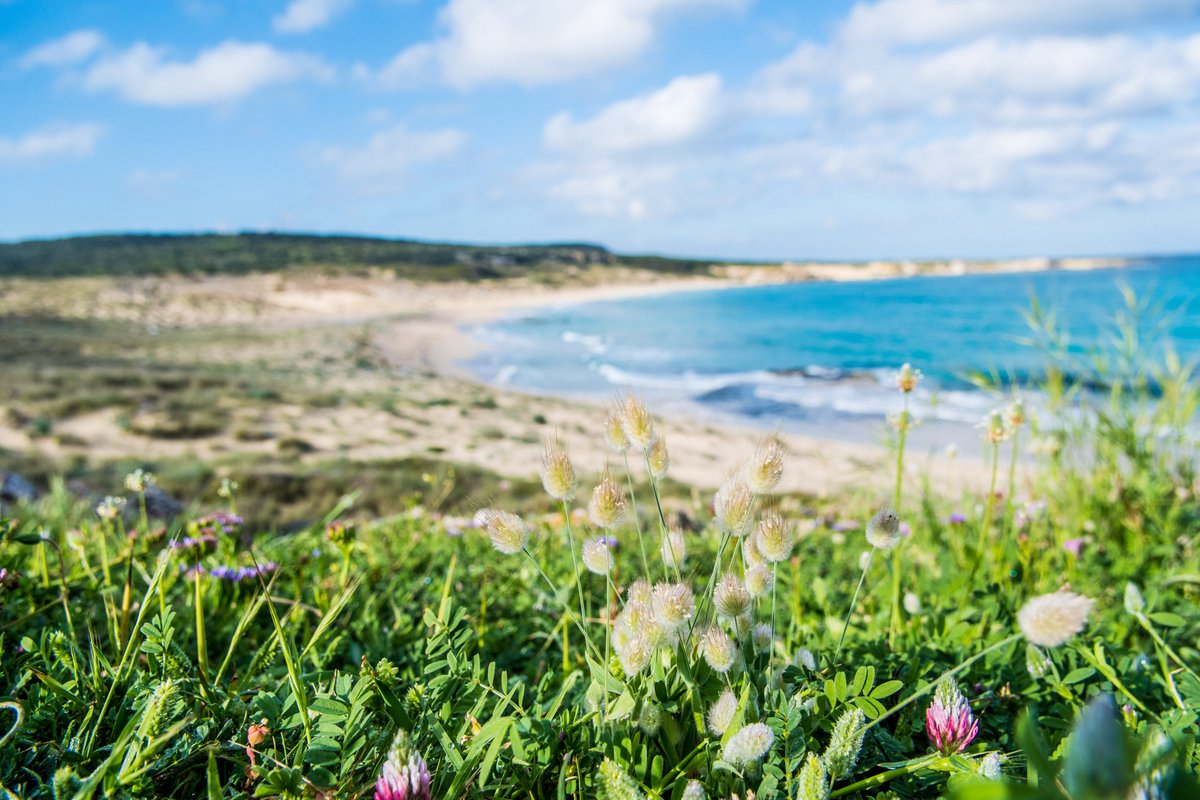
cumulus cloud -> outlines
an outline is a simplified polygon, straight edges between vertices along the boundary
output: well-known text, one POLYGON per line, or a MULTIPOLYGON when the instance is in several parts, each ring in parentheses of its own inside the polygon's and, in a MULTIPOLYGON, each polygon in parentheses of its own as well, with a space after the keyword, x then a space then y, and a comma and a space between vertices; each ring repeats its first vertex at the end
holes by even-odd
POLYGON ((20 60, 21 66, 27 69, 41 66, 60 67, 75 64, 87 59, 97 52, 104 44, 105 40, 100 32, 90 29, 81 29, 45 43, 27 52, 20 60))
POLYGON ((275 32, 293 34, 306 33, 326 25, 337 15, 342 13, 352 5, 353 0, 292 0, 283 12, 273 18, 272 23, 275 32))
POLYGON ((379 76, 383 82, 405 87, 435 64, 437 73, 447 84, 464 89, 491 82, 513 82, 525 85, 546 84, 594 74, 629 63, 652 45, 661 22, 670 15, 709 9, 734 9, 745 5, 746 0, 449 0, 437 16, 442 34, 431 41, 419 43, 398 55, 379 76))
POLYGON ((553 150, 588 153, 619 153, 680 144, 693 139, 711 128, 719 116, 721 97, 721 77, 714 72, 700 75, 679 77, 657 91, 614 103, 589 120, 576 121, 568 111, 557 114, 546 123, 543 134, 546 145, 553 150))
POLYGON ((58 157, 78 157, 90 155, 94 151, 96 143, 104 132, 103 126, 89 123, 71 125, 53 126, 32 131, 16 138, 0 137, 0 164, 24 165, 58 157))
POLYGON ((416 165, 449 157, 459 152, 468 140, 467 134, 459 129, 448 128, 431 131, 412 131, 403 122, 377 132, 365 143, 356 147, 329 146, 320 150, 317 159, 319 163, 333 170, 338 178, 372 192, 384 191, 395 186, 416 165))
POLYGON ((266 87, 307 79, 329 80, 334 72, 322 60, 306 54, 280 51, 268 44, 227 41, 201 52, 191 61, 170 60, 165 49, 139 43, 122 52, 103 59, 92 65, 83 77, 83 87, 93 91, 113 90, 129 102, 164 107, 229 103, 242 99, 266 87))

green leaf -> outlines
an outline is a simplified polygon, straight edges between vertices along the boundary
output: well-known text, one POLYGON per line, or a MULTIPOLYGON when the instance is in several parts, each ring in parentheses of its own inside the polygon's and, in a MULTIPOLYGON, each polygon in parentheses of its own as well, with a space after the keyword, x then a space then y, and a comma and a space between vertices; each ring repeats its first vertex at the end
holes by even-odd
POLYGON ((1063 679, 1064 684, 1069 685, 1081 682, 1093 676, 1097 671, 1091 667, 1080 667, 1069 672, 1063 679))
POLYGON ((897 680, 890 680, 877 686, 871 691, 869 696, 874 699, 879 700, 886 698, 894 694, 904 687, 904 682, 897 680))
POLYGON ((1187 624, 1185 619, 1179 615, 1169 612, 1155 612, 1148 615, 1150 619, 1160 625, 1167 627, 1181 627, 1187 624))

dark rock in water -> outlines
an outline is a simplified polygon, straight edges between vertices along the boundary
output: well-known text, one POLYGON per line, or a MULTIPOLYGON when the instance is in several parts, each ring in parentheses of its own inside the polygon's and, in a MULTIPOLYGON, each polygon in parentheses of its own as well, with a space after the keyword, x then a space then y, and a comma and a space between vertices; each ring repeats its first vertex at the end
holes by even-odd
POLYGON ((18 474, 10 472, 0 472, 0 502, 11 503, 36 500, 41 493, 27 480, 18 474))
MULTIPOLYGON (((154 518, 167 519, 180 515, 184 509, 184 504, 173 497, 156 485, 150 484, 145 487, 145 498, 147 515, 154 518)), ((135 505, 132 500, 129 505, 135 505)))

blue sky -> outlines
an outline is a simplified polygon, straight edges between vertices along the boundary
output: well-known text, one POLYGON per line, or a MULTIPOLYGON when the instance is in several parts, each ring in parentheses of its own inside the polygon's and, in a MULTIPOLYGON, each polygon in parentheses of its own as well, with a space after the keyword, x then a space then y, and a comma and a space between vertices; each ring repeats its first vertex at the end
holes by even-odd
POLYGON ((1200 250, 1200 0, 885 0, 811 3, 753 0, 165 0, 156 2, 0 0, 0 239, 111 231, 272 230, 339 232, 477 242, 594 241, 622 251, 736 258, 858 258, 1174 252, 1200 250))

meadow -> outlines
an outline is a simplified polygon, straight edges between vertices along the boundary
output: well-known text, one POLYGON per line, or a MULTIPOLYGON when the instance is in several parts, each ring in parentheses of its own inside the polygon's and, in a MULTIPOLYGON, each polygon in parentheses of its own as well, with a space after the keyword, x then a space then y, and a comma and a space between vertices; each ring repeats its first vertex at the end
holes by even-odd
MULTIPOLYGON (((1192 373, 1165 349, 1140 341, 1129 319, 1113 327, 1118 346, 1102 357, 1073 349, 1048 317, 1040 320, 1048 366, 1025 396, 1001 397, 979 430, 987 452, 987 488, 961 494, 907 468, 906 436, 916 420, 906 411, 894 418, 890 465, 875 485, 817 497, 778 490, 790 456, 777 438, 729 455, 727 480, 712 494, 670 480, 677 467, 662 421, 635 396, 621 396, 580 430, 545 431, 539 487, 432 466, 415 483, 406 464, 388 486, 400 511, 383 516, 348 481, 345 496, 322 498, 321 514, 300 526, 277 524, 233 461, 219 472, 194 466, 194 503, 178 516, 158 520, 148 506, 160 471, 176 461, 107 464, 109 480, 125 488, 97 502, 83 502, 59 480, 44 498, 5 507, 0 548, 0 790, 19 798, 111 797, 642 798, 1145 798, 1198 796, 1200 526, 1194 425, 1200 394, 1192 373), (586 439, 609 449, 607 472, 579 471, 570 456, 586 439)), ((203 420, 203 373, 181 368, 174 384, 127 386, 132 377, 110 381, 115 405, 143 408, 120 393, 159 392, 190 400, 203 420)), ((897 370, 896 391, 906 398, 921 374, 907 365, 897 370)), ((250 370, 213 378, 257 387, 271 376, 250 370)), ((47 409, 65 391, 18 402, 47 409)), ((280 375, 277 391, 311 394, 280 375)))

